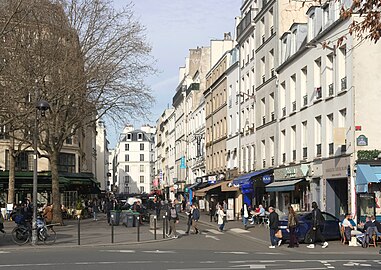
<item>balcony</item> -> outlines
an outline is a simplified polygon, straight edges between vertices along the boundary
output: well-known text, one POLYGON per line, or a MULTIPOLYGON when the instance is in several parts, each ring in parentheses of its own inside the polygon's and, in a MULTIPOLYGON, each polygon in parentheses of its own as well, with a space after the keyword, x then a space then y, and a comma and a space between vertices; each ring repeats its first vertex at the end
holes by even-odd
POLYGON ((266 123, 266 118, 264 115, 262 118, 262 125, 265 125, 266 123))
POLYGON ((296 110, 296 101, 293 101, 292 104, 292 111, 295 112, 296 110))
POLYGON ((320 144, 316 144, 316 154, 319 158, 321 156, 321 152, 322 148, 321 145, 322 147, 321 142, 320 144))
POLYGON ((265 83, 266 79, 265 80, 265 75, 262 75, 262 84, 265 83))
POLYGON ((307 155, 308 151, 307 153, 307 147, 303 147, 303 159, 307 159, 307 155))
POLYGON ((334 153, 334 143, 329 143, 328 146, 329 151, 329 155, 333 155, 334 153))
POLYGON ((285 163, 286 161, 286 153, 282 153, 282 163, 285 163))
POLYGON ((271 121, 274 121, 275 119, 275 112, 273 112, 275 111, 271 112, 271 121))
POLYGON ((332 83, 328 85, 328 96, 330 97, 334 95, 334 90, 333 83, 332 83))
POLYGON ((296 161, 296 150, 293 150, 292 153, 292 160, 295 161, 296 161))
POLYGON ((347 77, 346 76, 342 78, 341 81, 341 91, 343 91, 347 89, 347 77))
POLYGON ((308 102, 308 95, 304 95, 303 98, 303 106, 307 106, 308 102))
POLYGON ((282 116, 285 117, 286 115, 286 107, 283 107, 282 110, 282 116))

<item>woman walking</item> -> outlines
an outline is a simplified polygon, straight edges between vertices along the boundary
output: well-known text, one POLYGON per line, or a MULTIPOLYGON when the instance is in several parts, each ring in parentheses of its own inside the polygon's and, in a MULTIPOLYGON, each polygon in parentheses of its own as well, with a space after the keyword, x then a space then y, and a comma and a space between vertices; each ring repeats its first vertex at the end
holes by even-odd
POLYGON ((289 231, 289 235, 290 241, 288 247, 289 248, 293 248, 296 246, 298 246, 298 243, 296 235, 296 228, 298 224, 298 220, 295 212, 292 206, 289 206, 288 209, 289 213, 288 214, 288 225, 287 230, 289 231))
POLYGON ((218 227, 219 225, 218 229, 219 231, 223 231, 225 223, 225 218, 226 214, 225 213, 222 205, 220 205, 217 212, 218 218, 218 227))

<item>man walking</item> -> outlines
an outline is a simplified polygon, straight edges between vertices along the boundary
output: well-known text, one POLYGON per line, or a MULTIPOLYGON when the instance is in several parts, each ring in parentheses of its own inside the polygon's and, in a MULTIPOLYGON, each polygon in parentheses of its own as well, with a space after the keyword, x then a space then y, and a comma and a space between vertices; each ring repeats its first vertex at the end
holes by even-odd
POLYGON ((309 248, 315 248, 315 244, 317 240, 321 241, 323 243, 322 248, 327 248, 328 244, 325 240, 321 232, 321 223, 323 219, 321 212, 316 202, 313 202, 312 205, 313 210, 312 211, 312 227, 311 229, 312 243, 306 247, 309 248))
POLYGON ((276 213, 274 208, 273 207, 269 207, 269 222, 270 234, 270 238, 271 246, 270 244, 269 248, 275 248, 276 245, 280 246, 282 240, 277 238, 275 235, 275 234, 278 230, 279 218, 278 214, 276 213))
POLYGON ((179 221, 178 214, 176 208, 176 202, 174 202, 171 206, 169 210, 169 214, 168 218, 170 226, 170 229, 168 234, 167 237, 170 237, 172 234, 172 238, 177 239, 175 238, 179 238, 178 237, 176 229, 176 225, 179 221))

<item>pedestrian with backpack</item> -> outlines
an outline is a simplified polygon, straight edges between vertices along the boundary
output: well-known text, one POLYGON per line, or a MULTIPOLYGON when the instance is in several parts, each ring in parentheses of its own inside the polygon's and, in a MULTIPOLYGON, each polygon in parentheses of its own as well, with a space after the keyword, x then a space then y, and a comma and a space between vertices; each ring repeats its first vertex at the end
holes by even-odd
POLYGON ((176 225, 179 221, 178 212, 177 214, 176 206, 176 202, 175 202, 170 206, 169 211, 169 213, 168 218, 170 226, 169 232, 167 236, 167 237, 171 237, 175 239, 178 238, 178 237, 176 229, 176 225))
POLYGON ((306 247, 309 248, 315 248, 315 243, 319 240, 322 244, 322 248, 326 248, 328 246, 328 242, 325 241, 325 239, 322 234, 321 230, 321 226, 323 222, 323 217, 319 208, 316 202, 312 202, 312 209, 313 207, 312 214, 312 226, 311 230, 312 236, 312 243, 306 247))
POLYGON ((194 231, 195 234, 201 233, 200 232, 198 228, 198 223, 200 216, 200 212, 198 208, 197 204, 193 204, 192 206, 193 210, 192 215, 192 227, 194 231))

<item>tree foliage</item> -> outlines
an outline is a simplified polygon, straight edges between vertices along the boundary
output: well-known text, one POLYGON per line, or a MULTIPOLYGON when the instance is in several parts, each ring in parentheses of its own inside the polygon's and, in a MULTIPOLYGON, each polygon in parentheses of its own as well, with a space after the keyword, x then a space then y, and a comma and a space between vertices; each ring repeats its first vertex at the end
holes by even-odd
MULTIPOLYGON (((38 147, 41 154, 49 159, 52 175, 53 212, 55 221, 60 221, 60 203, 58 165, 58 158, 66 140, 76 136, 79 149, 86 147, 81 142, 86 141, 91 145, 95 121, 106 114, 116 121, 125 122, 130 117, 138 117, 146 113, 153 101, 150 90, 143 82, 143 78, 154 71, 150 54, 151 49, 144 36, 144 28, 134 18, 131 5, 119 11, 114 9, 110 0, 18 0, 19 6, 15 1, 0 0, 3 9, 0 13, 2 20, 2 45, 0 49, 1 56, 0 89, 2 124, 11 124, 18 135, 16 139, 31 145, 37 100, 46 100, 50 105, 50 109, 44 118, 38 121, 38 147)), ((81 165, 87 164, 92 157, 81 154, 81 165)), ((79 171, 92 170, 84 165, 79 171)))

